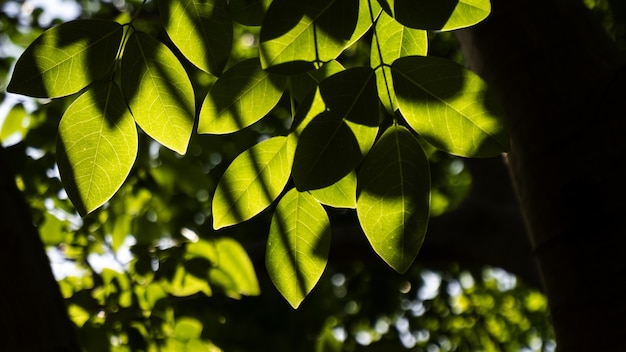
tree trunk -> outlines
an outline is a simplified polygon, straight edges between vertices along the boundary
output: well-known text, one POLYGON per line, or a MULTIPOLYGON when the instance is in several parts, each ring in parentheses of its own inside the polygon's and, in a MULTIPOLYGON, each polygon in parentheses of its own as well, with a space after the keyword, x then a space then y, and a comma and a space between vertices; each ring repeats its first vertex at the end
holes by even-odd
POLYGON ((0 351, 41 352, 64 352, 79 351, 73 326, 68 317, 66 308, 57 283, 53 276, 48 259, 38 233, 32 222, 29 210, 15 184, 14 178, 7 166, 3 149, 0 145, 0 213, 2 217, 0 224, 0 235, 2 240, 0 248, 0 351))
POLYGON ((460 31, 459 36, 464 53, 472 69, 481 74, 500 96, 511 124, 511 151, 508 156, 509 166, 549 303, 559 351, 617 351, 626 348, 626 302, 623 298, 622 281, 626 274, 626 262, 623 258, 626 247, 626 186, 626 166, 622 161, 626 145, 626 66, 606 34, 580 1, 560 0, 533 2, 522 0, 492 0, 493 12, 488 20, 474 28, 460 31))

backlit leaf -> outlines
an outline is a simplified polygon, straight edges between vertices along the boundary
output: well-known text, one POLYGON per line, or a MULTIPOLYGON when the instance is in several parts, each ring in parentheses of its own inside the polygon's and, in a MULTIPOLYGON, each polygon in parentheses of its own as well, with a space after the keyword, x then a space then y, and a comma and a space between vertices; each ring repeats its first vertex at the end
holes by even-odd
POLYGON ((227 2, 226 0, 159 0, 158 3, 161 16, 166 30, 169 36, 186 58, 199 68, 218 76, 222 73, 230 54, 233 36, 233 29, 227 2))
POLYGON ((267 242, 266 265, 270 278, 279 291, 292 306, 296 309, 316 284, 321 276, 327 263, 330 246, 330 222, 324 208, 308 193, 301 193, 292 188, 279 202, 271 223, 269 237, 267 242))
POLYGON ((421 55, 423 56, 427 54, 428 40, 426 31, 405 27, 383 12, 379 17, 376 23, 375 33, 371 47, 370 62, 371 67, 375 69, 378 89, 381 101, 389 113, 393 113, 397 108, 397 104, 393 87, 391 68, 391 64, 397 59, 401 57, 413 55, 421 55))
POLYGON ((59 137, 57 147, 57 158, 62 181, 71 201, 82 215, 89 213, 110 199, 123 183, 130 171, 136 157, 138 141, 136 126, 117 86, 108 81, 95 86, 86 91, 70 105, 64 114, 59 125, 59 137))
POLYGON ((239 63, 228 70, 216 81, 204 100, 200 113, 198 131, 200 133, 225 134, 240 130, 256 122, 262 118, 274 108, 280 99, 285 89, 286 79, 282 76, 266 72, 261 69, 257 59, 250 59, 239 63))
POLYGON ((471 26, 485 19, 489 14, 491 10, 490 0, 379 0, 383 8, 399 22, 408 27, 429 30, 437 30, 448 31, 471 26))
POLYGON ((308 71, 338 57, 353 37, 357 26, 359 10, 359 0, 312 0, 308 1, 274 0, 269 8, 262 25, 260 36, 260 52, 261 64, 264 69, 279 66, 283 70, 291 73, 308 71))
POLYGON ((509 146, 507 127, 500 107, 483 80, 471 71, 462 67, 451 61, 439 58, 413 56, 399 59, 392 64, 393 80, 400 111, 411 127, 436 147, 455 155, 470 157, 488 157, 497 155, 508 150, 509 146))
POLYGON ((242 222, 251 218, 267 208, 281 193, 289 179, 294 155, 294 144, 291 138, 279 136, 264 141, 252 147, 238 156, 227 169, 218 183, 213 200, 213 227, 217 229, 242 222))
POLYGON ((332 185, 319 189, 309 191, 312 196, 321 203, 330 206, 338 208, 356 208, 356 200, 357 180, 355 171, 351 171, 350 173, 332 185))
POLYGON ((303 191, 327 187, 345 177, 349 172, 355 168, 369 150, 375 139, 378 129, 378 99, 373 70, 362 67, 343 71, 330 77, 322 82, 320 86, 320 93, 326 105, 327 110, 321 113, 309 122, 298 137, 298 143, 294 160, 293 177, 298 190, 303 191))
POLYGON ((72 21, 59 25, 48 30, 38 37, 25 51, 17 61, 12 77, 7 89, 10 92, 32 96, 54 98, 74 94, 96 80, 101 78, 110 72, 118 52, 124 28, 116 22, 102 20, 90 19, 72 21))
POLYGON ((148 135, 163 145, 181 154, 185 154, 192 132, 194 121, 194 92, 190 81, 183 67, 171 50, 162 43, 147 34, 140 32, 135 32, 128 39, 122 60, 122 88, 136 122, 148 135))
POLYGON ((252 262, 243 247, 238 242, 231 238, 223 237, 215 240, 214 244, 217 261, 209 272, 209 279, 214 286, 220 286, 227 296, 234 298, 240 298, 240 295, 254 296, 260 294, 260 289, 252 262))
POLYGON ((381 137, 369 153, 362 166, 358 178, 359 192, 357 202, 357 213, 360 224, 375 252, 389 265, 398 272, 403 273, 409 268, 416 257, 423 242, 429 217, 430 185, 430 174, 428 160, 415 137, 403 126, 391 126, 381 137))

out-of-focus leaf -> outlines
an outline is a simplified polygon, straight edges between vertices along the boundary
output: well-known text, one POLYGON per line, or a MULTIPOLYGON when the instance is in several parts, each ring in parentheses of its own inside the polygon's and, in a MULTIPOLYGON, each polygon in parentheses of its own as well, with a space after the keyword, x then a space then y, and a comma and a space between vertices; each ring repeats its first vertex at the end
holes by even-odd
POLYGON ((209 270, 209 278, 211 283, 215 286, 221 287, 225 294, 232 298, 240 298, 241 295, 254 296, 260 294, 260 290, 253 264, 241 244, 232 238, 223 237, 215 240, 214 244, 217 255, 217 260, 214 266, 209 270))

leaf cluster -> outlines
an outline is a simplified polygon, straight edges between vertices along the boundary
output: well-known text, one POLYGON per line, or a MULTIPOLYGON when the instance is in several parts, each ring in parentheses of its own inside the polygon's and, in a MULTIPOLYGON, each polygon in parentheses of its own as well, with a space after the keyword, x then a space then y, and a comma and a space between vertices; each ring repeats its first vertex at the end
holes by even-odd
MULTIPOLYGON (((194 134, 225 135, 244 132, 284 104, 289 107, 285 133, 267 133, 264 139, 241 152, 224 171, 213 195, 210 211, 214 230, 241 224, 274 206, 266 249, 266 266, 273 283, 294 308, 298 307, 323 275, 330 249, 331 225, 328 213, 334 209, 356 209, 358 221, 373 249, 389 266, 401 273, 408 271, 423 242, 430 214, 431 190, 430 154, 435 150, 463 157, 490 157, 508 150, 507 130, 491 92, 482 80, 466 68, 446 59, 428 56, 428 31, 447 31, 473 25, 488 16, 491 7, 488 0, 437 1, 381 0, 317 0, 302 2, 287 0, 158 0, 158 11, 165 36, 134 26, 141 8, 126 22, 90 19, 63 23, 42 33, 18 59, 8 91, 43 98, 75 98, 64 110, 59 126, 56 153, 63 186, 76 209, 83 217, 111 201, 115 193, 125 188, 125 183, 140 155, 141 134, 181 156, 188 152, 194 134), (252 54, 243 58, 234 54, 235 32, 245 27, 258 44, 252 54), (369 58, 365 64, 352 64, 343 58, 354 48, 368 48, 369 58)), ((208 286, 189 284, 186 272, 172 272, 170 293, 208 292, 208 286)), ((198 250, 204 257, 216 249, 209 246, 198 250)), ((256 292, 236 285, 241 294, 256 292)), ((214 268, 215 258, 206 259, 214 268)))

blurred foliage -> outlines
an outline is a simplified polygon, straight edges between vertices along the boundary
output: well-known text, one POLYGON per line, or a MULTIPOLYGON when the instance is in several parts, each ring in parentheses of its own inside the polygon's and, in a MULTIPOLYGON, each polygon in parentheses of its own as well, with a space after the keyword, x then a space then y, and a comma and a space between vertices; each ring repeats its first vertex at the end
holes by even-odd
MULTIPOLYGON (((287 132, 290 114, 288 102, 280 103, 265 119, 234 135, 193 135, 187 155, 181 156, 160 146, 144 135, 140 135, 138 158, 126 182, 117 194, 102 208, 83 218, 78 216, 63 190, 55 163, 56 130, 62 113, 75 97, 57 100, 31 99, 0 93, 0 139, 7 150, 17 183, 31 207, 33 217, 48 251, 71 317, 86 351, 378 351, 409 349, 420 351, 552 351, 554 344, 544 296, 497 269, 465 269, 453 264, 445 268, 427 269, 416 263, 405 275, 399 275, 381 263, 358 262, 329 264, 316 288, 297 310, 293 310, 273 287, 263 266, 264 246, 269 226, 269 211, 242 225, 217 232, 210 227, 211 199, 220 176, 235 157, 270 134, 287 132)), ((4 1, 0 13, 0 86, 4 92, 13 62, 23 49, 48 27, 63 19, 45 20, 45 9, 29 7, 30 1, 4 1)), ((433 177, 433 217, 456 208, 469 192, 471 177, 461 159, 427 148, 433 177)), ((142 3, 136 0, 79 0, 82 18, 124 18, 142 3)), ((233 58, 238 61, 256 54, 259 27, 236 25, 233 58)), ((431 53, 461 61, 454 37, 447 33, 430 33, 431 53)), ((154 1, 148 1, 134 26, 166 38, 159 24, 154 1)), ((215 80, 188 64, 187 68, 199 97, 205 94, 215 80)), ((368 50, 357 45, 339 58, 346 67, 367 60, 368 50)))

